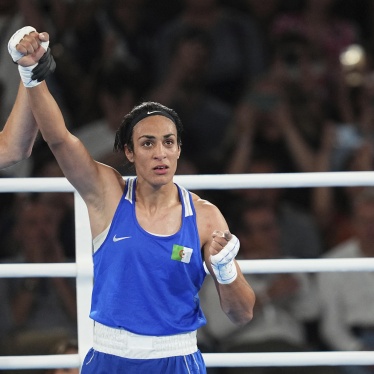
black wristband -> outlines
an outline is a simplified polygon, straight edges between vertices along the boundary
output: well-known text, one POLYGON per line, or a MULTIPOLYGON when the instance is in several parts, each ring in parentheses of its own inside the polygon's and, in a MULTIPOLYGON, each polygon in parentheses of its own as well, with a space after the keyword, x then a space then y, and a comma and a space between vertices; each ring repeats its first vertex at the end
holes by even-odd
POLYGON ((55 71, 56 65, 55 61, 51 53, 51 51, 49 47, 46 52, 39 61, 37 66, 32 70, 32 80, 36 80, 39 82, 43 81, 49 75, 55 71))

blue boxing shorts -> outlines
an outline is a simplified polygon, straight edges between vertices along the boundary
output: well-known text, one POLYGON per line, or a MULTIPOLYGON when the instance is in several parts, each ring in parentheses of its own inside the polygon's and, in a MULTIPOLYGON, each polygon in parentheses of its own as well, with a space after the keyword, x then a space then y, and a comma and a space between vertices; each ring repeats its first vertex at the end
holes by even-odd
POLYGON ((175 356, 163 358, 149 359, 133 359, 125 358, 97 351, 92 348, 87 354, 84 360, 81 370, 81 374, 166 374, 206 374, 206 369, 204 361, 200 351, 188 355, 180 356, 175 356))

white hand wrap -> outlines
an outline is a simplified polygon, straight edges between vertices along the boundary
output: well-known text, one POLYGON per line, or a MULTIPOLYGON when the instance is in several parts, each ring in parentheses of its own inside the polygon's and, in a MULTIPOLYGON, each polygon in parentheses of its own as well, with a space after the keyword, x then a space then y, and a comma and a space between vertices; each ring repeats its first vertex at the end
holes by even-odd
POLYGON ((210 256, 211 263, 213 270, 218 282, 222 284, 230 284, 236 279, 237 275, 237 271, 236 266, 234 260, 238 252, 240 247, 240 243, 238 238, 233 234, 232 237, 225 246, 218 254, 210 256))
MULTIPOLYGON (((29 34, 34 31, 36 31, 36 29, 30 26, 27 26, 22 28, 13 34, 8 43, 8 51, 12 58, 15 63, 21 58, 25 55, 17 51, 16 47, 23 38, 24 36, 29 34)), ((25 67, 18 65, 19 72, 23 83, 25 87, 32 87, 37 86, 42 81, 32 80, 32 70, 39 64, 37 63, 30 66, 25 67)), ((46 42, 41 42, 41 46, 46 52, 49 45, 49 41, 44 41, 46 42)))

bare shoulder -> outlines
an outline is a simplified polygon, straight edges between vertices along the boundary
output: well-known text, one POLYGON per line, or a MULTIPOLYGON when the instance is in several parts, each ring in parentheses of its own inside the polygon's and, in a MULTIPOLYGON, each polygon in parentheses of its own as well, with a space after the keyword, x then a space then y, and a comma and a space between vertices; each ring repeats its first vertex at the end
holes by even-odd
POLYGON ((196 211, 198 215, 201 214, 207 214, 212 213, 215 211, 219 211, 218 207, 209 201, 205 199, 202 198, 196 194, 191 192, 192 197, 195 208, 196 211))
POLYGON ((198 229, 201 237, 205 241, 210 240, 212 235, 213 231, 218 230, 223 231, 229 229, 226 221, 220 210, 217 206, 205 199, 200 198, 197 194, 192 194, 197 220, 198 229))
POLYGON ((95 210, 101 212, 108 210, 113 212, 113 207, 116 207, 123 193, 125 182, 123 178, 119 172, 113 168, 109 166, 95 161, 97 172, 97 178, 95 181, 95 186, 91 186, 89 192, 83 196, 89 210, 95 210))
POLYGON ((124 184, 124 179, 123 177, 117 170, 110 166, 103 163, 99 162, 96 161, 97 164, 100 171, 100 172, 105 179, 108 178, 112 181, 116 181, 121 184, 124 184))
POLYGON ((85 200, 89 213, 91 225, 91 229, 94 237, 100 233, 109 225, 112 220, 124 190, 126 184, 125 180, 118 171, 107 165, 97 162, 98 176, 97 187, 92 194, 85 196, 85 200))

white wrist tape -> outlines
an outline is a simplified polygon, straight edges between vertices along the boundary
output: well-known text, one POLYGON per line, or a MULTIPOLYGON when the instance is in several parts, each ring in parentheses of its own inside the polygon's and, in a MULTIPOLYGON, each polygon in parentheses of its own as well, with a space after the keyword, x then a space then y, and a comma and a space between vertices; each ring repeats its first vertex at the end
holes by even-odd
POLYGON ((32 70, 38 65, 36 62, 36 64, 26 67, 19 65, 18 66, 19 73, 21 77, 21 79, 25 87, 29 88, 34 87, 42 83, 36 80, 32 80, 31 75, 32 77, 32 70))
POLYGON ((237 271, 236 266, 234 260, 238 252, 240 247, 240 243, 238 238, 233 234, 232 237, 225 246, 218 254, 210 256, 212 268, 216 277, 218 282, 222 284, 229 284, 233 282, 237 277, 237 271))
MULTIPOLYGON (((24 36, 29 34, 34 31, 36 31, 36 29, 30 26, 27 26, 22 28, 13 34, 8 43, 8 51, 12 58, 14 62, 18 63, 16 62, 21 58, 25 55, 17 51, 16 47, 23 38, 24 36)), ((20 65, 18 67, 21 78, 23 83, 25 87, 33 87, 41 83, 36 80, 32 80, 31 75, 32 77, 32 70, 39 64, 37 63, 30 66, 24 67, 20 65)), ((46 52, 49 45, 49 41, 41 42, 41 46, 46 52)))

